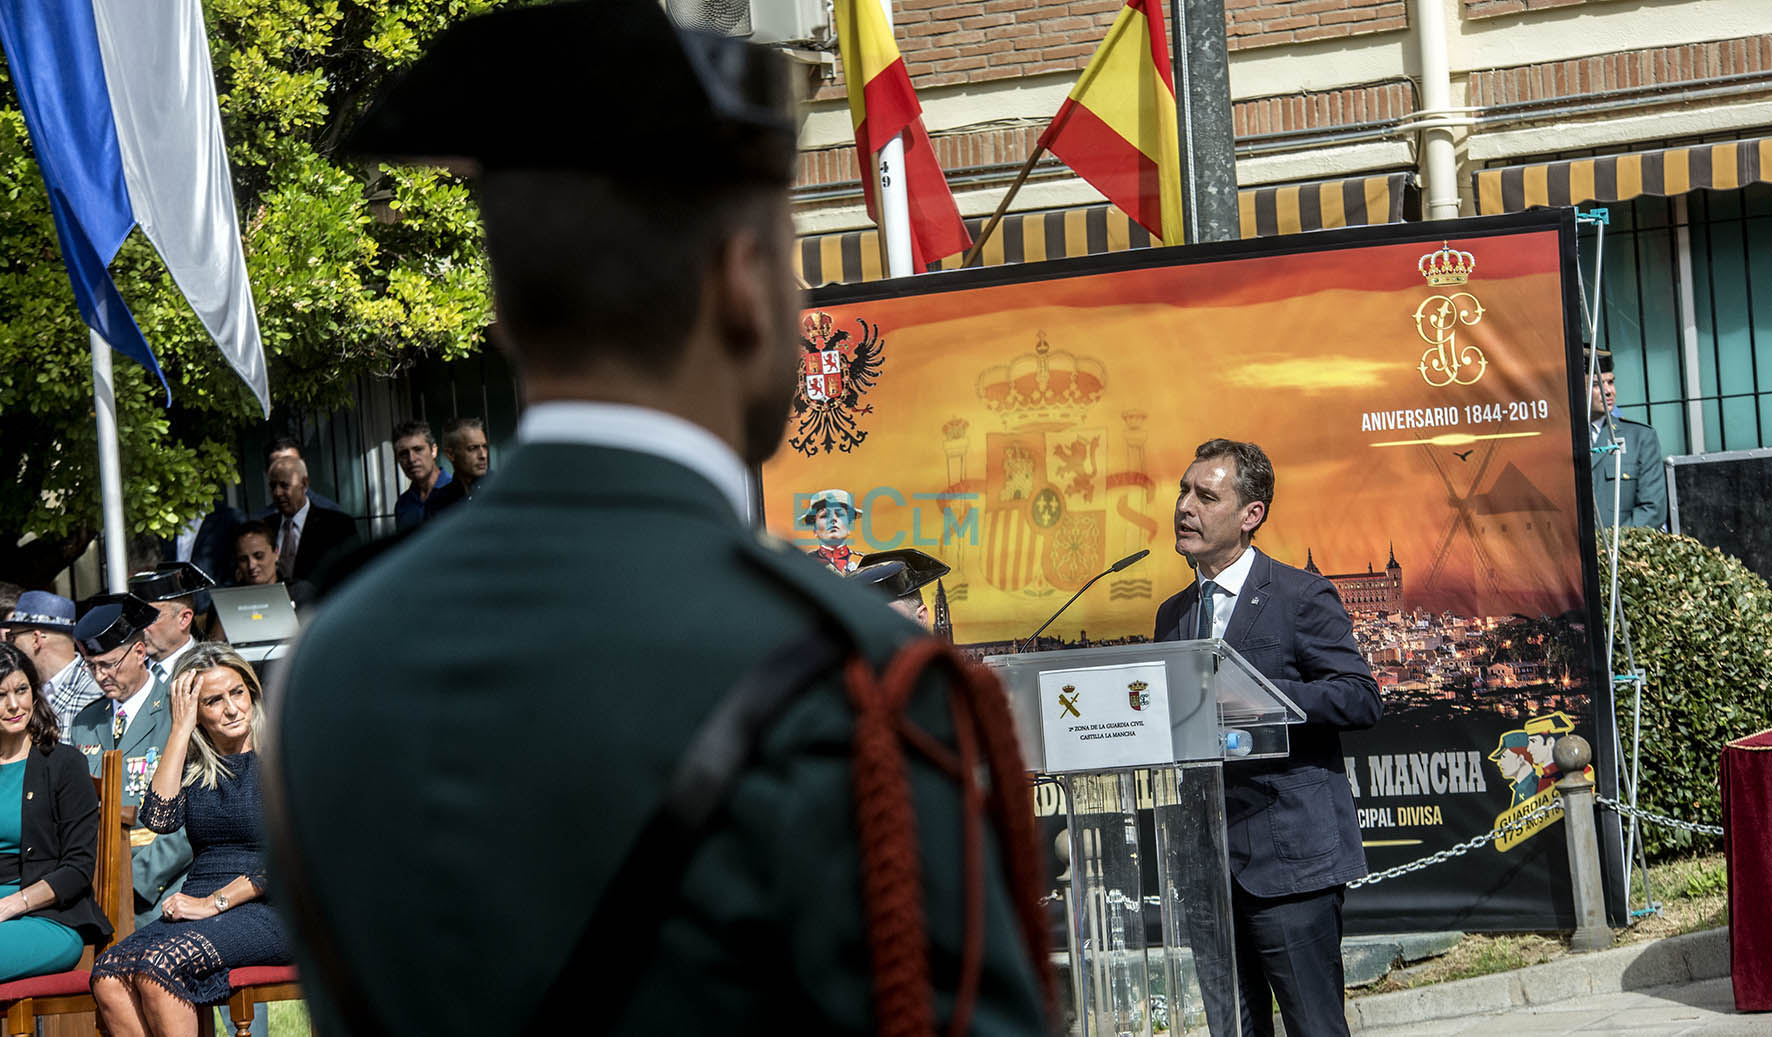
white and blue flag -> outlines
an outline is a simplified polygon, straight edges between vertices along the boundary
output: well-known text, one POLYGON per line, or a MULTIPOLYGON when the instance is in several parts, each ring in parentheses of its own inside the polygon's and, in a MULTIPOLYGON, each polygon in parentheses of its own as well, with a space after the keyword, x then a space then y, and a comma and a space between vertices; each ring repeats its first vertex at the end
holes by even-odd
POLYGON ((200 0, 0 0, 0 39, 46 186, 62 252, 82 319, 114 348, 144 365, 166 386, 158 362, 111 278, 108 266, 133 227, 140 224, 202 323, 269 415, 265 361, 240 236, 200 0))

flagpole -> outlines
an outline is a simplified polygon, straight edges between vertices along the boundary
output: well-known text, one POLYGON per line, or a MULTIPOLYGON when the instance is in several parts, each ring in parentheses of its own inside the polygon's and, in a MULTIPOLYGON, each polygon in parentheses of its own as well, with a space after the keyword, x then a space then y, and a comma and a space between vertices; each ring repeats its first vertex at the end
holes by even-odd
MULTIPOLYGON (((904 133, 900 132, 879 150, 874 168, 879 209, 879 221, 885 268, 889 277, 907 276, 917 272, 913 269, 907 186, 907 178, 904 173, 904 133)), ((891 0, 879 0, 884 13, 888 32, 894 27, 891 0)))
POLYGON ((112 349, 97 331, 90 331, 90 339, 102 511, 106 585, 110 592, 121 593, 127 590, 126 544, 112 362, 112 349))
POLYGON ((989 220, 985 225, 962 261, 961 268, 969 267, 981 254, 985 244, 1005 214, 1010 204, 1044 152, 1044 146, 1037 144, 1012 183, 989 220))

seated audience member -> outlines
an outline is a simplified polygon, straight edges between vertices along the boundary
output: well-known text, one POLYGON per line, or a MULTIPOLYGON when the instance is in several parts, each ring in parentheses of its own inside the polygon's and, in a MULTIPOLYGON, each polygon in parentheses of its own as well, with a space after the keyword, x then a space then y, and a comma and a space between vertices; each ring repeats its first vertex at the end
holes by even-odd
POLYGON ((422 524, 427 514, 426 503, 432 494, 452 483, 452 474, 438 464, 438 446, 429 424, 423 421, 407 421, 393 430, 393 445, 396 461, 410 482, 408 488, 397 498, 395 507, 396 531, 404 531, 422 524))
POLYGON ((425 503, 427 518, 465 500, 471 500, 489 471, 489 448, 482 421, 478 418, 456 417, 444 426, 442 448, 453 470, 452 482, 430 494, 425 503))
POLYGON ((278 559, 275 531, 265 522, 258 520, 248 520, 237 529, 234 540, 234 554, 235 560, 234 585, 262 585, 278 582, 278 559))
POLYGON ((76 607, 70 599, 42 591, 26 591, 20 597, 16 606, 0 624, 6 640, 21 650, 30 661, 42 681, 37 690, 55 713, 62 740, 68 741, 74 719, 83 708, 102 696, 102 692, 76 648, 72 634, 75 624, 76 607))
POLYGON ((350 548, 358 540, 356 522, 341 511, 319 507, 307 496, 308 476, 306 466, 300 459, 284 458, 273 462, 269 474, 271 494, 276 514, 269 521, 276 525, 277 572, 283 580, 307 580, 312 578, 324 562, 336 553, 350 548))
POLYGON ((129 591, 153 605, 160 618, 143 631, 152 670, 160 680, 167 681, 183 654, 195 646, 198 640, 193 624, 197 614, 196 595, 213 585, 213 581, 197 566, 188 562, 161 563, 155 570, 136 573, 128 582, 129 591))
MULTIPOLYGON (((266 585, 279 582, 278 566, 279 556, 276 544, 276 534, 270 525, 257 520, 250 520, 240 526, 235 539, 236 570, 233 586, 266 585)), ((284 581, 291 600, 298 608, 304 607, 314 599, 313 585, 304 580, 284 581)))
POLYGON ((160 834, 138 826, 136 815, 161 758, 171 727, 168 687, 150 668, 142 632, 159 617, 153 606, 128 593, 117 595, 102 595, 86 603, 72 637, 105 696, 83 708, 71 725, 68 741, 87 757, 89 773, 97 777, 103 752, 115 749, 123 753, 123 802, 127 824, 131 826, 131 863, 137 925, 146 923, 169 892, 176 890, 191 860, 190 846, 182 833, 160 834))
POLYGON ((262 687, 252 667, 228 646, 207 642, 188 653, 173 676, 172 704, 173 730, 139 816, 154 831, 186 831, 195 855, 182 891, 167 898, 160 917, 106 951, 94 964, 92 986, 103 1028, 110 1034, 196 1034, 198 1007, 223 1002, 229 994, 229 970, 246 966, 287 964, 291 959, 281 922, 265 896, 258 747, 263 733, 262 687))
POLYGON ((37 675, 29 660, 14 646, 0 643, 0 982, 72 969, 79 961, 84 945, 106 938, 113 929, 91 895, 99 832, 99 801, 79 750, 59 742, 56 717, 44 697, 36 693, 37 675))

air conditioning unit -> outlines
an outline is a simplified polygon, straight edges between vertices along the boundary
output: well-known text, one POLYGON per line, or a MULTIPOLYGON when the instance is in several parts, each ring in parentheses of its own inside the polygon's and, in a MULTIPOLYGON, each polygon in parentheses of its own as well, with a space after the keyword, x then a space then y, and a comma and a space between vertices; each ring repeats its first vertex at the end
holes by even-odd
POLYGON ((672 19, 682 26, 730 36, 745 37, 755 43, 780 46, 791 54, 824 50, 834 45, 830 8, 825 0, 665 0, 665 6, 672 19))

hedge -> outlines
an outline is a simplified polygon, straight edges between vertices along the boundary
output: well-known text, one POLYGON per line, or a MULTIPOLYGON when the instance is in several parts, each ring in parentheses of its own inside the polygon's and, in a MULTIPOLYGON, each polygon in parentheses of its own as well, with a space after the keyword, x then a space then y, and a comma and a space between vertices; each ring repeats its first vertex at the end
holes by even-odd
MULTIPOLYGON (((1624 528, 1620 543, 1619 582, 1637 664, 1647 675, 1642 699, 1639 806, 1684 820, 1719 824, 1721 816, 1718 771, 1723 743, 1772 727, 1772 586, 1736 559, 1691 538, 1644 528, 1624 528)), ((1720 848, 1721 839, 1645 823, 1642 828, 1645 850, 1653 858, 1720 848)), ((1632 734, 1632 697, 1628 686, 1618 687, 1616 712, 1625 758, 1620 764, 1627 778, 1632 734)), ((1606 569, 1610 532, 1600 536, 1603 617, 1611 601, 1606 569)), ((1615 649, 1614 670, 1627 668, 1622 635, 1615 649)), ((1594 633, 1603 646, 1605 627, 1594 633)))

